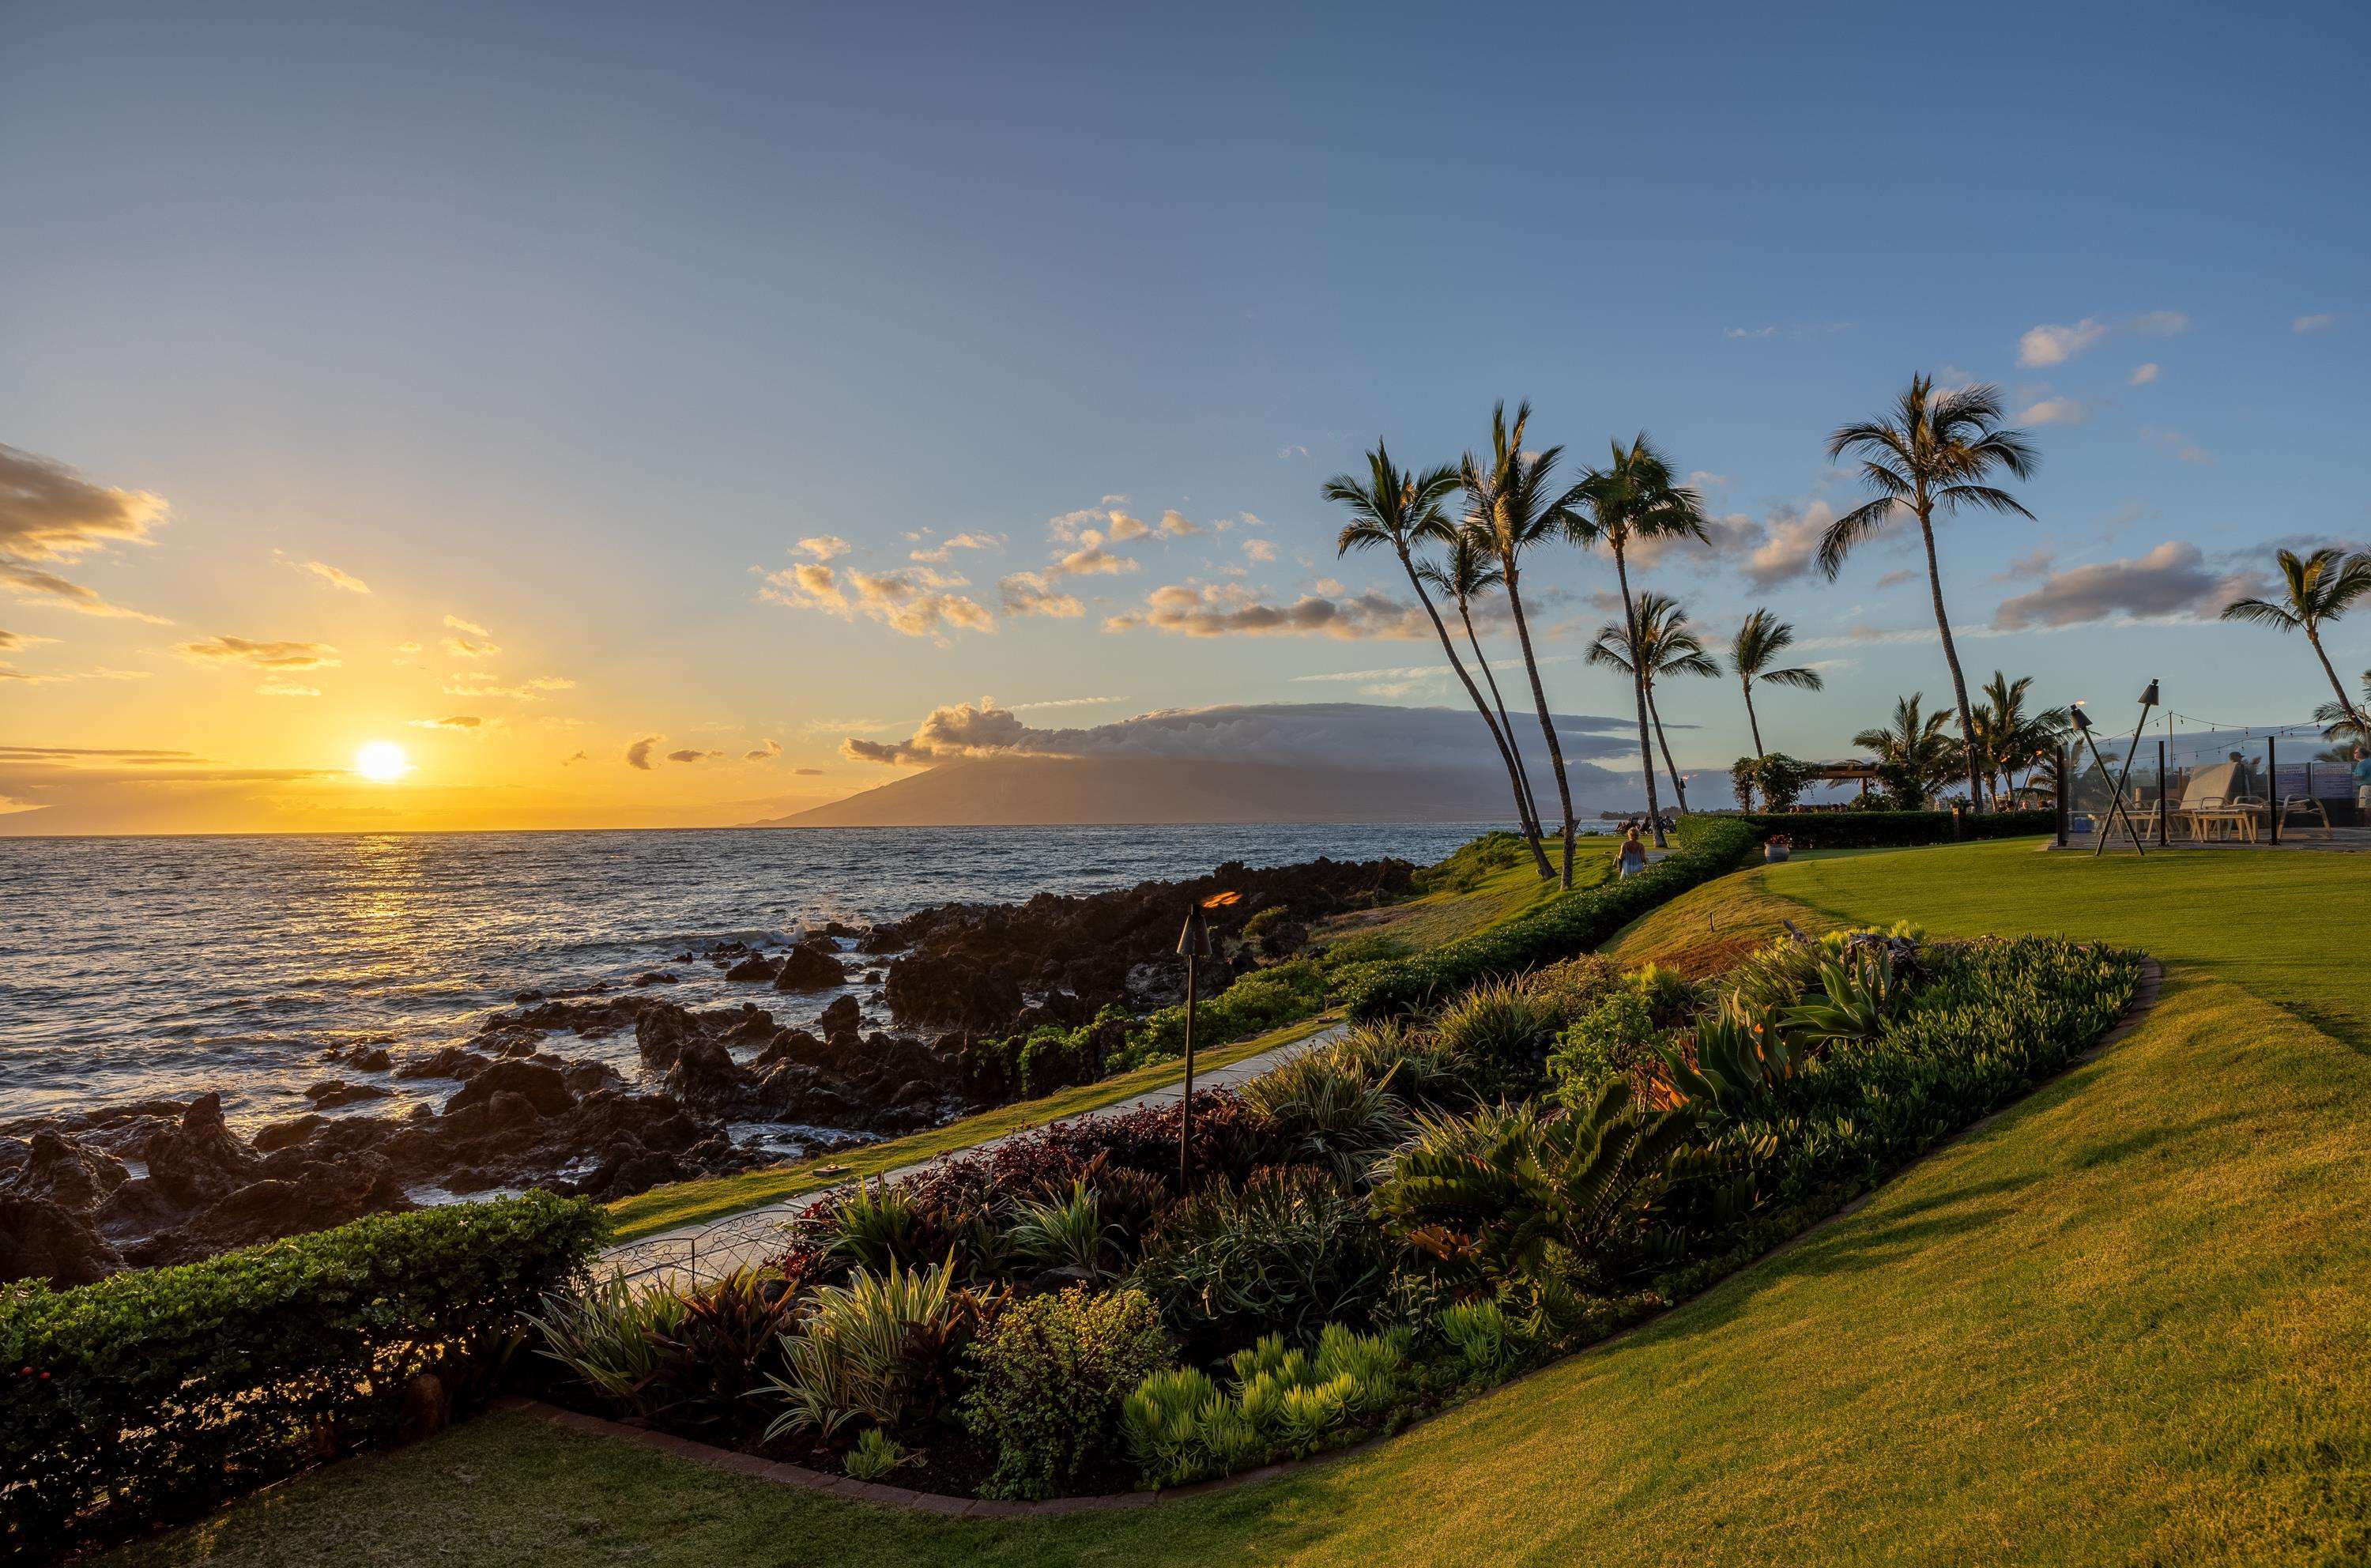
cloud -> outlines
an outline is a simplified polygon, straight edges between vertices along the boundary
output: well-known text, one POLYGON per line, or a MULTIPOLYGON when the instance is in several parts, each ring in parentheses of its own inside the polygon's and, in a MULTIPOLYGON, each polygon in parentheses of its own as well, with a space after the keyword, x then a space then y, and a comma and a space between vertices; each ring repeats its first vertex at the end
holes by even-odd
POLYGON ((1780 330, 1775 323, 1755 329, 1729 328, 1724 329, 1723 337, 1729 340, 1752 340, 1774 337, 1780 330))
POLYGON ((790 608, 818 610, 848 619, 861 614, 907 636, 933 636, 943 640, 948 629, 969 629, 993 633, 997 628, 992 615, 973 599, 947 590, 963 584, 964 579, 944 577, 925 564, 872 574, 852 568, 841 573, 821 563, 803 563, 788 570, 763 574, 759 597, 790 608))
POLYGON ((2131 329, 2141 334, 2157 336, 2173 336, 2187 330, 2192 321, 2185 313, 2176 310, 2158 310, 2140 314, 2129 325, 2131 329))
POLYGON ((1195 637, 1235 635, 1319 635, 1342 640, 1424 638, 1433 634, 1420 608, 1374 590, 1342 598, 1307 594, 1289 604, 1266 601, 1244 584, 1230 582, 1200 585, 1176 584, 1156 589, 1147 595, 1141 609, 1106 618, 1104 629, 1116 632, 1141 627, 1195 637))
POLYGON ((1116 554, 1105 548, 1102 535, 1093 528, 1081 533, 1078 540, 1080 548, 1059 558, 1047 571, 1048 577, 1088 575, 1113 575, 1140 571, 1140 564, 1133 559, 1116 554))
POLYGON ((2127 379, 2127 386, 2141 386, 2154 383, 2160 375, 2160 365, 2152 362, 2142 363, 2132 371, 2127 379))
POLYGON ((744 759, 749 761, 765 761, 781 756, 783 748, 778 741, 769 738, 761 740, 758 746, 744 753, 744 759))
POLYGON ((1768 340, 1783 336, 1791 341, 1829 337, 1851 329, 1853 323, 1842 321, 1771 324, 1757 328, 1729 328, 1724 329, 1723 338, 1732 340, 1768 340))
POLYGON ((490 629, 480 625, 448 613, 443 618, 443 625, 448 628, 480 638, 490 638, 493 635, 490 629))
MULTIPOLYGON (((0 680, 13 680, 28 685, 64 684, 86 680, 132 680, 152 678, 152 671, 100 667, 81 671, 30 673, 7 665, 0 665, 0 680)), ((30 642, 49 640, 29 639, 30 642)))
POLYGON ((492 672, 470 670, 453 673, 443 687, 445 694, 470 698, 502 698, 532 702, 545 693, 573 688, 576 684, 571 677, 537 676, 521 683, 508 684, 492 672))
POLYGON ((1271 563, 1278 558, 1275 545, 1269 540, 1255 537, 1243 540, 1242 547, 1244 555, 1251 561, 1256 563, 1271 563))
POLYGON ((474 731, 486 727, 489 721, 478 716, 457 715, 437 719, 415 720, 408 721, 411 726, 430 729, 474 731))
POLYGON ((626 748, 623 758, 629 767, 648 772, 653 767, 651 757, 653 750, 665 737, 658 735, 652 735, 636 740, 626 748))
POLYGON ((157 625, 171 624, 164 617, 112 603, 90 589, 56 573, 0 554, 0 583, 7 583, 19 600, 99 617, 132 619, 157 625))
POLYGON ((0 651, 12 651, 40 644, 53 643, 56 640, 31 634, 17 633, 0 629, 0 651))
POLYGON ((2010 582, 2047 577, 2056 564, 2057 551, 2050 545, 2039 545, 2023 556, 2015 558, 1999 572, 1993 574, 1992 580, 1997 582, 2010 582))
POLYGON ((192 662, 220 663, 238 663, 271 670, 304 670, 336 666, 341 663, 334 648, 316 642, 294 640, 256 640, 232 636, 217 636, 208 640, 177 644, 173 651, 192 662))
POLYGON ((667 760, 679 764, 695 764, 702 761, 723 756, 724 753, 721 751, 706 751, 692 749, 684 749, 667 753, 667 760))
POLYGON ((818 561, 828 561, 849 553, 852 548, 850 541, 839 536, 824 535, 802 538, 792 547, 796 551, 806 554, 818 561))
POLYGON ((1295 444, 1285 444, 1278 448, 1278 456, 1279 460, 1289 460, 1296 457, 1306 458, 1311 455, 1307 446, 1295 444))
POLYGON ((821 776, 825 770, 819 767, 803 767, 792 769, 794 776, 804 777, 815 777, 821 776))
POLYGON ((1116 542, 1127 541, 1146 536, 1151 530, 1141 519, 1124 512, 1115 511, 1109 514, 1108 537, 1116 542))
MULTIPOLYGON (((1473 764, 1480 733, 1471 710, 1445 708, 1395 708, 1349 703, 1242 705, 1162 710, 1085 729, 1039 729, 1025 724, 1012 711, 986 698, 935 709, 907 742, 885 744, 848 737, 841 753, 852 760, 896 766, 924 766, 980 756, 1134 758, 1366 767, 1473 764)), ((1556 720, 1568 758, 1619 756, 1636 749, 1621 718, 1558 714, 1556 720)))
MULTIPOLYGON (((1198 536, 1204 532, 1203 528, 1172 508, 1163 512, 1159 525, 1162 535, 1175 537, 1198 536)), ((1256 525, 1256 519, 1244 513, 1243 517, 1248 525, 1256 525)))
POLYGON ((2097 342, 2110 331, 2109 325, 2092 317, 2086 317, 2073 325, 2044 325, 2032 328, 2020 336, 2018 365, 2030 368, 2053 366, 2064 363, 2097 342))
POLYGON ((2212 464, 2213 456, 2179 432, 2145 426, 2142 432, 2145 439, 2163 447, 2182 461, 2198 464, 2212 464))
POLYGON ((2049 574, 2036 589, 2004 602, 1995 615, 1995 626, 2004 629, 2060 627, 2106 619, 2117 616, 2143 618, 2208 618, 2217 614, 2224 604, 2255 591, 2257 579, 2246 571, 2220 571, 2210 566, 2197 545, 2168 540, 2140 557, 2075 567, 2049 574))
POLYGON ((323 695, 320 688, 284 678, 274 678, 264 681, 255 688, 258 695, 275 697, 310 698, 318 698, 323 695))
POLYGON ((1921 574, 1914 569, 1901 569, 1885 572, 1878 578, 1875 585, 1879 591, 1905 584, 1917 579, 1921 574))
POLYGON ((444 646, 448 654, 456 657, 473 660, 495 655, 501 651, 500 647, 491 641, 457 636, 444 639, 444 646))
MULTIPOLYGON (((909 559, 918 562, 946 564, 952 558, 952 553, 957 549, 983 550, 1001 548, 1004 543, 1002 536, 978 535, 966 532, 952 536, 934 548, 915 549, 909 553, 909 559)), ((834 541, 844 546, 846 541, 834 541)))
POLYGON ((1771 510, 1761 537, 1740 566, 1745 579, 1757 589, 1807 577, 1814 568, 1820 540, 1835 519, 1833 507, 1822 500, 1804 504, 1784 503, 1771 510))
POLYGON ((1046 575, 1025 571, 1008 575, 998 582, 1000 606, 1006 614, 1017 616, 1040 615, 1059 618, 1074 618, 1082 615, 1084 609, 1079 598, 1055 591, 1046 575))
POLYGON ((0 444, 0 578, 22 598, 83 613, 164 624, 163 618, 113 604, 88 588, 31 563, 61 562, 127 543, 146 543, 152 529, 168 521, 167 502, 154 493, 98 485, 63 463, 0 444))
POLYGON ((2336 325, 2337 317, 2333 313, 2315 313, 2297 317, 2292 321, 2292 331, 2297 334, 2307 334, 2329 330, 2336 325))
POLYGON ((313 574, 334 588, 365 595, 372 592, 366 582, 331 564, 318 560, 297 561, 283 559, 284 564, 313 574))
POLYGON ((2054 396, 2039 399, 2016 415, 2014 420, 2020 424, 2040 426, 2081 424, 2088 419, 2090 410, 2085 404, 2075 398, 2054 396))

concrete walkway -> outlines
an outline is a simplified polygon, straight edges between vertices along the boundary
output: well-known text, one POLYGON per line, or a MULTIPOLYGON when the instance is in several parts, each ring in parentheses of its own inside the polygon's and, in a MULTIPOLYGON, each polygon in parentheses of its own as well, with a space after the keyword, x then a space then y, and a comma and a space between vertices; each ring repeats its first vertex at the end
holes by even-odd
MULTIPOLYGON (((720 1218, 658 1233, 607 1250, 597 1266, 600 1273, 619 1272, 634 1280, 677 1286, 720 1277, 737 1268, 760 1263, 782 1251, 786 1224, 826 1197, 846 1189, 843 1183, 720 1218)), ((1214 1068, 1197 1070, 1196 1092, 1235 1087, 1294 1056, 1339 1037, 1348 1026, 1337 1021, 1307 1036, 1214 1068)), ((903 1181, 943 1160, 968 1156, 1044 1130, 1039 1126, 1023 1128, 865 1177, 866 1181, 903 1181)), ((1183 1080, 1046 1125, 1091 1121, 1176 1102, 1184 1097, 1183 1080)))

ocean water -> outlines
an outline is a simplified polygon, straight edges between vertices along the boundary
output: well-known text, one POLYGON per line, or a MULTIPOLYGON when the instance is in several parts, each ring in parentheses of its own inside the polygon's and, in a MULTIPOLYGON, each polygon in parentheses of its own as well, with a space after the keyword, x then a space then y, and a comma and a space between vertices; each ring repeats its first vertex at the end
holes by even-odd
MULTIPOLYGON (((395 1090, 348 1113, 400 1114, 413 1100, 440 1103, 455 1086, 440 1080, 399 1081, 321 1060, 325 1049, 366 1040, 399 1046, 453 1043, 523 988, 559 992, 665 968, 683 979, 658 993, 697 1007, 754 999, 787 1022, 806 1022, 840 992, 799 997, 723 982, 707 962, 674 962, 719 941, 779 942, 827 919, 880 922, 947 900, 1015 902, 1040 891, 1080 893, 1206 872, 1232 859, 1260 865, 1394 855, 1428 863, 1492 824, 756 830, 0 839, 0 1119, 220 1090, 229 1120, 244 1127, 308 1108, 300 1090, 330 1076, 395 1090)), ((630 1033, 601 1041, 553 1038, 562 1055, 607 1060, 634 1080, 641 1068, 630 1033)))

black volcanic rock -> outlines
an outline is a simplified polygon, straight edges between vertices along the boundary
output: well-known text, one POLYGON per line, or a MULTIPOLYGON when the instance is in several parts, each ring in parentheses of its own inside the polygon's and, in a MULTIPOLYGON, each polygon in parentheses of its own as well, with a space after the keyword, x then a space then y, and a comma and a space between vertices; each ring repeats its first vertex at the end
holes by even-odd
POLYGON ((848 983, 848 969, 830 944, 819 941, 800 944, 786 954, 774 979, 775 988, 787 992, 827 990, 848 983))
POLYGON ((46 1279, 54 1288, 67 1288, 91 1283, 121 1267, 121 1259, 98 1234, 87 1217, 51 1199, 10 1191, 0 1193, 0 1285, 22 1279, 46 1279))

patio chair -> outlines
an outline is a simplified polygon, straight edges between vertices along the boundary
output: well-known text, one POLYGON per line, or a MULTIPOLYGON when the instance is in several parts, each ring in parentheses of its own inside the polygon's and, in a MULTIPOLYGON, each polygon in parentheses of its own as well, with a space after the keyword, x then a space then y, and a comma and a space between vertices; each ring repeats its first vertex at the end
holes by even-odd
POLYGON ((2282 798, 2279 807, 2279 825, 2284 832, 2288 831, 2292 819, 2302 819, 2310 824, 2318 824, 2325 838, 2331 837, 2331 825, 2326 807, 2319 797, 2311 795, 2289 795, 2282 798))

